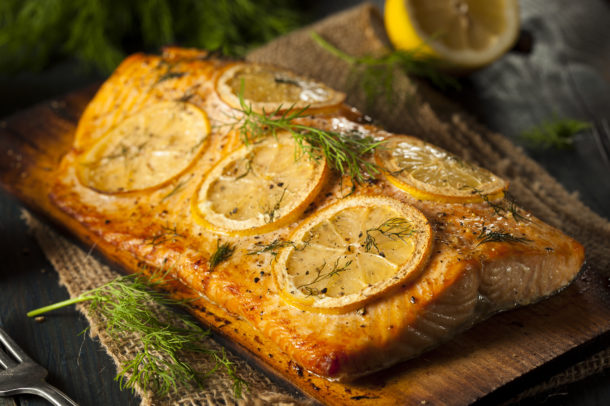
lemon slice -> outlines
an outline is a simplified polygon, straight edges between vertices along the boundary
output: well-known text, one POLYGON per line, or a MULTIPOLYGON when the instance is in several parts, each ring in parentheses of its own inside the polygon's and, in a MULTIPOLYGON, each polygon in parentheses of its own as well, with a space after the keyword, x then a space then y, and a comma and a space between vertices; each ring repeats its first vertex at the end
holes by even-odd
POLYGON ((124 120, 108 132, 78 158, 77 167, 77 175, 81 183, 100 192, 111 194, 138 191, 159 187, 165 184, 188 168, 203 150, 210 130, 210 124, 204 111, 189 103, 177 102, 160 102, 124 120))
POLYGON ((353 197, 344 199, 308 218, 295 229, 289 238, 292 244, 280 252, 274 273, 280 295, 286 302, 304 310, 325 313, 342 313, 359 308, 395 287, 402 286, 420 275, 429 254, 432 243, 432 230, 425 216, 418 209, 394 199, 385 197, 353 197))
POLYGON ((328 174, 327 164, 324 159, 314 160, 305 155, 298 156, 295 142, 291 135, 279 132, 277 139, 271 136, 261 143, 243 147, 225 157, 207 174, 192 202, 192 211, 196 220, 211 231, 232 235, 248 235, 265 233, 294 221, 305 210, 321 189, 328 174))
POLYGON ((216 83, 216 90, 220 98, 230 106, 237 109, 241 108, 239 97, 241 93, 246 105, 251 106, 254 111, 271 113, 277 110, 300 109, 307 107, 312 110, 332 110, 338 107, 345 98, 345 94, 334 90, 316 81, 298 76, 291 72, 270 66, 254 64, 240 64, 230 66, 221 74, 216 83))
POLYGON ((517 0, 387 0, 385 4, 385 22, 388 35, 397 49, 418 50, 437 57, 455 66, 468 69, 481 67, 492 62, 509 50, 516 40, 519 32, 519 9, 517 0))
POLYGON ((411 136, 395 136, 387 139, 385 143, 376 151, 375 157, 378 165, 385 169, 384 175, 392 184, 419 199, 455 203, 481 202, 485 199, 494 200, 502 198, 504 190, 508 189, 508 182, 498 177, 488 170, 469 163, 450 153, 440 148, 411 136))

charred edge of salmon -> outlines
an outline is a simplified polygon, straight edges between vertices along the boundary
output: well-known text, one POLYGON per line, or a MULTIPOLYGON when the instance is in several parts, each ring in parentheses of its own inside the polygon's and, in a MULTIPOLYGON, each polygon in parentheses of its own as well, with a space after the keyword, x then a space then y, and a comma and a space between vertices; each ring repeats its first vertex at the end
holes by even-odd
MULTIPOLYGON (((332 379, 350 379, 382 369, 398 362, 418 355, 422 352, 448 340, 474 323, 499 311, 510 307, 494 306, 481 300, 459 325, 454 325, 448 334, 408 352, 401 352, 400 347, 408 336, 400 332, 391 339, 357 346, 313 336, 286 335, 277 339, 268 335, 285 353, 310 372, 332 379)), ((483 244, 477 252, 482 256, 475 258, 463 258, 459 264, 453 264, 438 283, 427 281, 428 286, 419 286, 424 277, 370 305, 380 305, 385 299, 402 295, 404 300, 415 299, 414 309, 408 316, 410 320, 404 320, 401 328, 405 331, 434 310, 434 306, 450 296, 453 288, 459 289, 459 282, 465 282, 466 277, 481 277, 480 273, 485 272, 485 257, 494 261, 517 254, 536 256, 542 256, 545 250, 538 245, 533 249, 518 249, 506 243, 483 244)), ((62 179, 58 179, 50 195, 51 200, 61 209, 80 222, 94 234, 99 235, 116 247, 133 245, 135 251, 123 253, 127 255, 135 255, 139 237, 145 230, 134 231, 124 230, 132 219, 125 217, 110 225, 104 224, 104 211, 79 200, 79 193, 71 183, 62 184, 62 179), (117 227, 120 221, 124 222, 123 227, 117 227)), ((124 61, 116 72, 102 87, 85 112, 79 124, 79 130, 91 131, 91 116, 100 112, 100 100, 110 96, 113 90, 132 69, 143 75, 151 75, 141 65, 148 64, 148 69, 162 58, 137 54, 124 61)), ((561 241, 554 252, 557 261, 564 261, 562 266, 566 273, 565 284, 557 289, 562 290, 576 277, 584 259, 584 250, 580 244, 556 231, 551 232, 545 229, 546 236, 561 241)), ((256 320, 245 308, 249 304, 241 303, 230 307, 222 306, 227 298, 206 294, 208 300, 229 311, 237 309, 239 313, 231 312, 238 317, 248 319, 256 329, 256 320)), ((189 269, 178 268, 176 278, 183 281, 192 281, 198 271, 208 274, 205 269, 199 269, 201 258, 193 261, 189 269)), ((240 287, 222 291, 223 295, 231 294, 230 300, 246 301, 240 287)), ((196 283, 190 283, 191 287, 205 292, 207 288, 201 277, 196 283)), ((371 186, 371 191, 387 195, 387 189, 371 186)), ((292 330, 296 330, 298 321, 286 320, 292 330)), ((181 248, 168 245, 159 247, 160 251, 181 248)), ((434 257, 429 259, 429 267, 439 266, 434 257)), ((69 159, 62 162, 63 172, 69 168, 69 159)), ((555 293, 546 291, 544 296, 534 297, 536 301, 555 293)), ((155 252, 145 260, 154 260, 155 252)), ((537 236, 538 231, 532 230, 532 236, 537 236)), ((274 318, 276 324, 283 321, 274 318)), ((512 307, 523 303, 513 303, 512 307)), ((478 293, 481 286, 479 278, 478 293)))

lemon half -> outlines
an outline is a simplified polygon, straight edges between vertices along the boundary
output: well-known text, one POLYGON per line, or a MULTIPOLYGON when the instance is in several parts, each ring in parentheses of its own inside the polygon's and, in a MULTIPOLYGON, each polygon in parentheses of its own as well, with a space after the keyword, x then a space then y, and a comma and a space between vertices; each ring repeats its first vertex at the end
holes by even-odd
POLYGON ((455 67, 466 69, 479 68, 492 62, 509 50, 516 41, 519 31, 519 9, 517 0, 387 0, 385 4, 385 22, 388 35, 396 49, 417 50, 436 57, 455 67))

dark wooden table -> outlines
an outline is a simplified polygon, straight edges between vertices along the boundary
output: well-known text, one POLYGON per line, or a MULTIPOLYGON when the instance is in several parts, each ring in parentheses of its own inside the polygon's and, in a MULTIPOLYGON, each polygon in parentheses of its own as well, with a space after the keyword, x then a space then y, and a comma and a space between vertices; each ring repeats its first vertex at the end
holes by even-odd
MULTIPOLYGON (((603 0, 522 0, 522 28, 529 33, 533 41, 530 51, 521 46, 521 52, 512 52, 489 67, 463 79, 464 90, 452 96, 491 128, 506 135, 515 143, 523 145, 519 133, 555 115, 576 118, 597 123, 610 122, 610 2, 603 0)), ((136 405, 140 400, 128 391, 121 391, 114 379, 115 367, 98 342, 80 334, 88 326, 81 315, 73 309, 67 308, 49 315, 42 324, 26 318, 25 313, 33 308, 68 298, 67 292, 58 283, 58 278, 20 216, 21 208, 18 202, 4 192, 0 192, 0 324, 31 357, 49 370, 48 381, 67 393, 82 405, 136 405)), ((574 150, 540 151, 525 148, 527 152, 539 162, 569 190, 577 192, 587 205, 606 218, 610 218, 610 167, 603 159, 593 133, 589 131, 577 137, 574 150)), ((66 62, 55 66, 39 74, 21 74, 16 77, 0 77, 0 116, 6 116, 32 104, 81 87, 101 78, 75 70, 73 63, 66 62)), ((523 402, 523 404, 568 405, 610 405, 610 372, 606 371, 523 402)), ((506 390, 482 400, 482 404, 496 404, 532 384, 543 380, 592 353, 610 345, 610 338, 603 337, 595 342, 562 357, 548 366, 533 372, 506 390)), ((343 0, 331 2, 317 1, 310 7, 319 17, 355 4, 358 0, 343 0)), ((21 396, 17 398, 0 399, 0 405, 46 405, 44 400, 30 396, 21 396)))

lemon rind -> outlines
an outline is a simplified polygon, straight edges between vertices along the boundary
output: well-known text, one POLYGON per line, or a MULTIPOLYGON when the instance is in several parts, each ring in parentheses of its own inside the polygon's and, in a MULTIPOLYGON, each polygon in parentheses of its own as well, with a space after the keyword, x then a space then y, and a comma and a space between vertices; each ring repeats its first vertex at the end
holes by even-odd
POLYGON ((412 16, 414 14, 408 0, 387 0, 384 15, 387 33, 391 41, 398 49, 411 50, 416 50, 422 54, 436 57, 453 67, 467 70, 480 68, 496 60, 507 52, 515 43, 518 37, 520 22, 518 1, 509 2, 504 9, 506 21, 512 22, 506 32, 501 35, 498 42, 484 51, 465 50, 461 51, 448 48, 423 31, 412 16), (403 24, 395 23, 402 20, 403 24))

